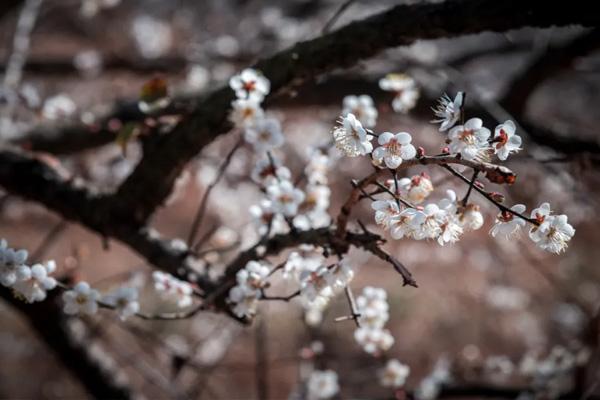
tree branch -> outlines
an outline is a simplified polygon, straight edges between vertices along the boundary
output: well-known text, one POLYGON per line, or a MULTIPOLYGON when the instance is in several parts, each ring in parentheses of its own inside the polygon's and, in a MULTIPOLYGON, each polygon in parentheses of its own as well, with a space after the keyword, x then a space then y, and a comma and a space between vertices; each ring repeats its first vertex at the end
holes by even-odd
MULTIPOLYGON (((539 0, 519 1, 472 0, 468 1, 451 0, 441 3, 423 3, 416 5, 401 5, 361 21, 352 23, 336 31, 318 38, 300 43, 271 57, 258 62, 254 67, 262 71, 270 81, 273 94, 337 68, 348 67, 389 47, 412 44, 416 39, 433 39, 489 31, 500 31, 527 26, 544 26, 573 24, 596 25, 600 22, 600 17, 589 2, 579 1, 575 4, 550 3, 539 0)), ((183 119, 170 134, 158 136, 149 142, 143 158, 134 171, 119 188, 117 195, 122 200, 120 206, 128 210, 135 210, 135 215, 144 222, 167 197, 175 180, 187 162, 215 138, 227 132, 232 127, 227 118, 234 95, 230 88, 224 87, 204 97, 190 116, 183 119)))

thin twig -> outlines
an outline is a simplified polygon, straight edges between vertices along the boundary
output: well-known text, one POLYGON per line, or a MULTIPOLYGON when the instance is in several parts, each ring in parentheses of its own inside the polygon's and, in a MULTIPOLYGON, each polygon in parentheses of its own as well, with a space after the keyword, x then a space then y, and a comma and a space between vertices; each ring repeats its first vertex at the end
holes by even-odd
POLYGON ((325 34, 329 32, 337 21, 341 16, 352 4, 356 0, 346 0, 345 2, 341 4, 341 5, 327 22, 324 26, 322 30, 322 34, 325 34))
POLYGON ((214 187, 219 183, 223 176, 226 169, 231 161, 234 154, 241 146, 243 142, 243 137, 240 137, 226 156, 223 162, 218 169, 216 177, 207 187, 204 193, 193 221, 190 230, 187 241, 188 247, 193 248, 192 243, 193 245, 198 232, 197 232, 205 213, 210 194, 214 187))

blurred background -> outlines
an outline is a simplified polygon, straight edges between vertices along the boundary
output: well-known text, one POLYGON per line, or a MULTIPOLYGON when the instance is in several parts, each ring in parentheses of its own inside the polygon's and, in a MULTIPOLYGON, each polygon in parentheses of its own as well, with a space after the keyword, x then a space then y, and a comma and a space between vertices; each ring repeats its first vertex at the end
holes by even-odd
MULTIPOLYGON (((355 256, 362 265, 351 285, 357 294, 366 286, 386 288, 391 310, 387 326, 397 340, 388 355, 411 366, 408 388, 416 387, 440 359, 452 361, 452 382, 514 388, 527 384, 517 371, 526 353, 546 354, 558 346, 591 352, 588 373, 600 370, 594 362, 600 292, 599 201, 598 136, 600 93, 600 43, 594 32, 575 27, 491 33, 416 43, 412 46, 389 50, 352 68, 317 78, 267 104, 268 110, 280 118, 287 141, 280 153, 294 176, 306 165, 309 147, 327 144, 345 95, 372 95, 379 112, 377 131, 407 131, 430 155, 439 152, 443 142, 430 109, 441 94, 467 91, 467 112, 490 121, 510 118, 523 123, 524 151, 505 162, 519 177, 514 187, 488 187, 504 193, 508 204, 522 202, 532 208, 547 200, 557 212, 567 214, 577 232, 567 252, 558 256, 538 250, 526 237, 510 241, 487 236, 496 211, 478 198, 487 221, 480 231, 467 233, 457 245, 441 247, 434 242, 392 241, 385 247, 411 270, 420 288, 402 287, 402 279, 389 265, 359 252, 355 256), (379 89, 378 80, 388 73, 405 72, 415 79, 422 92, 416 108, 407 114, 396 114, 390 107, 392 95, 379 89)), ((225 84, 238 70, 296 42, 317 37, 329 23, 339 26, 389 8, 400 1, 291 0, 287 1, 217 0, 43 0, 33 14, 35 20, 21 76, 10 75, 20 17, 27 1, 5 0, 0 4, 0 71, 6 85, 20 88, 17 94, 3 89, 0 118, 0 139, 43 150, 67 173, 82 176, 104 191, 116 186, 132 169, 140 156, 139 146, 132 140, 124 153, 118 134, 88 133, 90 146, 77 153, 52 146, 56 126, 92 125, 105 116, 127 115, 143 84, 157 75, 166 78, 171 96, 182 101, 225 84), (43 104, 57 94, 72 99, 69 115, 54 115, 43 104), (331 19, 347 3, 339 18, 331 19)), ((341 398, 390 398, 390 391, 378 385, 376 372, 384 362, 368 355, 354 342, 352 321, 334 322, 336 317, 348 314, 346 298, 339 296, 328 308, 320 326, 307 326, 299 303, 261 302, 258 318, 246 327, 223 315, 206 313, 178 322, 131 319, 123 323, 104 309, 95 318, 66 320, 70 334, 89 343, 88 350, 118 382, 125 383, 141 398, 214 399, 247 398, 286 398, 300 386, 304 366, 312 358, 340 374, 341 398), (314 341, 323 342, 325 352, 314 356, 314 341)), ((0 191, 0 238, 57 262, 60 271, 68 271, 104 290, 126 281, 143 288, 143 307, 159 310, 161 306, 151 288, 151 268, 127 248, 112 240, 107 246, 100 237, 78 225, 67 223, 40 207, 0 191)), ((88 394, 39 338, 19 309, 0 301, 0 398, 86 398, 88 394)), ((242 246, 251 245, 249 205, 258 203, 262 195, 247 175, 254 165, 250 148, 240 149, 210 198, 208 215, 199 235, 207 237, 202 265, 217 274, 242 246)), ((167 237, 185 238, 201 197, 236 138, 227 134, 206 148, 181 176, 168 204, 154 218, 153 226, 167 237)), ((334 216, 350 190, 350 182, 371 172, 366 160, 340 159, 328 174, 333 195, 329 210, 334 216)), ((440 199, 450 187, 460 195, 467 189, 440 170, 415 166, 406 176, 428 171, 437 190, 431 199, 440 199)), ((368 204, 359 205, 354 215, 378 233, 368 204)), ((289 293, 293 288, 275 282, 272 293, 289 293)))

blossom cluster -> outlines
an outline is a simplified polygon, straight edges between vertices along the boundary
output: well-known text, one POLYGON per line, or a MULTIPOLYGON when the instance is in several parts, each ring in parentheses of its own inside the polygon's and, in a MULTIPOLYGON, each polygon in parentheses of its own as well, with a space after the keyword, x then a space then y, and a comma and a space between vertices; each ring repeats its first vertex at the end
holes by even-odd
POLYGON ((354 337, 357 342, 367 353, 376 355, 386 351, 393 345, 394 339, 389 330, 385 329, 384 327, 389 318, 389 306, 387 302, 387 294, 384 289, 367 286, 363 289, 362 294, 356 298, 357 311, 360 315, 359 319, 360 325, 354 332, 354 337))
POLYGON ((17 296, 22 298, 29 303, 37 302, 45 300, 48 291, 54 289, 57 285, 57 281, 49 275, 55 271, 56 265, 54 261, 48 261, 42 264, 27 265, 28 252, 23 249, 18 250, 8 247, 8 243, 3 239, 0 242, 0 282, 3 286, 11 288, 17 296))
POLYGON ((329 399, 336 395, 339 391, 338 374, 332 370, 313 370, 310 375, 307 382, 307 387, 308 399, 312 400, 321 399, 329 399))
POLYGON ((311 150, 305 172, 307 184, 303 191, 293 183, 290 171, 273 152, 283 144, 285 140, 279 120, 266 114, 260 105, 270 90, 270 81, 257 70, 247 69, 231 78, 229 83, 237 98, 232 103, 230 118, 237 128, 243 130, 245 140, 251 145, 258 159, 251 173, 252 180, 259 185, 266 195, 259 203, 250 207, 250 213, 253 219, 257 232, 260 236, 286 232, 290 227, 303 230, 326 226, 332 221, 327 211, 330 195, 326 174, 331 161, 325 151, 318 148, 311 150))
MULTIPOLYGON (((397 239, 406 237, 418 240, 433 239, 441 245, 457 242, 465 231, 480 229, 485 221, 478 204, 468 203, 468 197, 459 202, 454 191, 448 189, 444 198, 437 202, 421 205, 434 190, 432 182, 426 173, 409 177, 397 177, 396 173, 404 161, 424 156, 424 150, 419 155, 412 142, 412 136, 406 132, 393 133, 389 132, 376 133, 365 127, 373 127, 374 111, 368 111, 368 107, 372 102, 365 100, 363 96, 353 96, 349 102, 355 107, 346 107, 332 133, 336 147, 348 157, 369 156, 372 164, 379 168, 391 169, 394 178, 385 182, 386 193, 392 195, 392 199, 373 199, 371 206, 375 212, 375 222, 397 239), (365 124, 351 110, 369 120, 365 124), (376 136, 378 147, 371 143, 376 136)), ((516 133, 516 124, 509 120, 496 126, 493 135, 480 118, 472 118, 457 126, 464 118, 464 92, 459 92, 454 100, 443 95, 434 111, 437 118, 432 122, 441 123, 440 131, 448 132, 444 152, 466 161, 487 162, 494 153, 500 160, 506 160, 508 156, 521 150, 521 138, 516 133)), ((510 208, 492 200, 501 209, 490 232, 492 236, 502 235, 510 237, 523 227, 530 224, 529 237, 542 249, 556 254, 564 251, 575 232, 566 215, 553 215, 547 202, 532 211, 530 218, 523 215, 526 206, 518 204, 510 208)), ((388 77, 381 81, 382 87, 394 87, 388 77)), ((474 180, 472 185, 480 184, 474 180)))
POLYGON ((236 284, 229 292, 228 301, 232 306, 232 310, 239 318, 252 316, 256 313, 259 298, 262 296, 263 290, 267 284, 266 278, 270 275, 270 266, 264 263, 256 261, 249 261, 244 268, 238 271, 236 275, 236 284))
POLYGON ((185 308, 190 306, 193 302, 192 296, 193 292, 192 286, 187 282, 180 280, 169 274, 159 271, 155 271, 152 275, 154 282, 154 289, 161 295, 162 299, 170 303, 174 304, 179 308, 185 308))
POLYGON ((310 325, 316 325, 320 323, 322 318, 322 312, 329 303, 331 299, 341 292, 350 282, 354 276, 354 270, 351 264, 345 260, 327 266, 325 257, 312 246, 303 246, 297 251, 291 252, 284 266, 283 278, 299 286, 302 304, 307 312, 306 319, 310 325))

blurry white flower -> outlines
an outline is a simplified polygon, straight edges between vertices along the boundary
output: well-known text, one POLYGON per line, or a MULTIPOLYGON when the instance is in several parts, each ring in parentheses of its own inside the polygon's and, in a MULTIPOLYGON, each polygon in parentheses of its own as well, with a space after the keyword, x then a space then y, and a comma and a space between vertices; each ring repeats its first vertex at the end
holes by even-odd
POLYGON ((242 71, 241 73, 230 78, 229 83, 230 87, 234 90, 238 99, 248 99, 252 98, 260 103, 270 91, 270 83, 268 79, 263 76, 260 72, 253 69, 247 68, 242 71))
POLYGON ((464 92, 458 92, 454 100, 451 100, 446 94, 439 99, 438 105, 433 109, 436 119, 432 120, 433 123, 441 123, 439 130, 441 131, 445 131, 453 127, 460 118, 464 99, 464 92))
POLYGON ((363 290, 361 295, 356 298, 356 304, 358 311, 361 315, 359 319, 361 325, 367 327, 375 329, 382 328, 389 318, 389 306, 387 302, 387 294, 384 289, 367 286, 363 290))
POLYGON ((72 315, 83 314, 92 315, 96 313, 98 309, 98 305, 97 301, 101 298, 98 290, 92 289, 88 283, 82 281, 75 285, 72 290, 69 290, 63 293, 62 296, 64 302, 63 311, 67 314, 72 315))
POLYGON ((450 153, 459 153, 465 160, 472 160, 481 155, 483 151, 489 149, 488 139, 490 135, 490 131, 482 125, 483 123, 481 119, 477 118, 471 118, 463 125, 456 126, 450 130, 448 137, 450 141, 449 146, 450 153))
POLYGON ((285 264, 283 274, 284 279, 289 279, 293 278, 296 282, 300 283, 301 275, 315 271, 324 263, 324 257, 320 254, 316 252, 312 246, 299 248, 299 251, 294 251, 290 253, 285 264))
POLYGON ((519 288, 515 287, 500 285, 495 285, 486 290, 485 296, 487 303, 496 308, 506 310, 515 310, 524 309, 528 306, 530 299, 529 295, 519 288))
POLYGON ((333 133, 335 144, 338 149, 347 156, 352 157, 369 154, 373 149, 372 145, 370 141, 374 136, 367 134, 361 123, 361 122, 351 113, 341 119, 340 123, 334 128, 333 133))
POLYGON ((23 265, 19 266, 17 270, 17 279, 12 287, 18 295, 23 296, 26 301, 30 303, 38 301, 43 301, 46 297, 46 292, 55 288, 57 283, 56 280, 48 275, 54 271, 56 267, 54 261, 49 261, 44 264, 36 264, 30 267, 23 265))
POLYGON ((25 250, 16 250, 8 247, 6 240, 0 240, 0 283, 4 286, 10 287, 16 282, 18 269, 25 264, 29 253, 25 250))
POLYGON ((338 377, 336 372, 329 370, 314 370, 311 374, 307 382, 308 398, 309 400, 324 399, 328 399, 336 395, 339 391, 338 377))
POLYGON ((516 128, 515 124, 510 120, 507 121, 499 125, 495 128, 494 138, 492 142, 494 151, 500 160, 506 160, 511 153, 515 153, 521 150, 521 146, 522 142, 521 137, 515 134, 516 128))
POLYGON ((76 69, 84 75, 87 76, 96 76, 100 73, 102 69, 102 65, 103 61, 100 52, 96 50, 85 50, 76 54, 73 60, 73 63, 76 69))
MULTIPOLYGON (((519 217, 517 217, 512 213, 507 211, 503 211, 497 215, 496 220, 494 226, 490 229, 490 234, 494 237, 501 235, 509 238, 517 233, 522 227, 526 225, 525 221, 519 217)), ((510 209, 520 214, 526 211, 526 205, 518 204, 511 207, 510 209)))
POLYGON ((373 159, 379 163, 383 160, 386 166, 391 169, 395 169, 399 167, 403 160, 413 159, 417 153, 415 147, 411 144, 412 138, 410 134, 405 132, 402 132, 395 134, 389 132, 385 132, 379 135, 378 140, 379 145, 373 152, 373 159))
POLYGON ((282 215, 278 213, 274 210, 273 203, 269 200, 263 199, 259 204, 250 206, 249 210, 250 216, 251 214, 253 224, 258 234, 262 236, 269 232, 273 234, 283 233, 287 231, 287 225, 285 220, 282 215))
POLYGON ((484 372, 487 377, 492 380, 496 382, 503 382, 507 380, 514 371, 515 367, 511 360, 505 356, 490 356, 485 360, 484 367, 484 372))
POLYGON ((248 128, 254 124, 263 117, 264 113, 263 109, 260 107, 260 103, 254 99, 240 99, 232 101, 232 109, 230 115, 230 119, 237 128, 248 128))
POLYGON ((385 387, 389 387, 396 388, 404 386, 409 375, 410 371, 410 367, 402 363, 396 359, 390 359, 386 364, 385 368, 381 369, 379 372, 380 383, 385 387))
POLYGON ((372 98, 367 95, 362 95, 358 96, 350 95, 343 98, 343 108, 342 115, 353 114, 362 124, 365 128, 371 128, 375 126, 377 121, 378 112, 374 105, 372 98))
POLYGON ((154 271, 152 275, 154 282, 154 287, 156 291, 160 293, 162 299, 175 304, 180 308, 184 308, 190 306, 193 301, 192 297, 193 291, 191 285, 187 282, 180 280, 169 274, 161 271, 154 271))
POLYGON ((260 159, 255 165, 251 173, 251 179, 255 182, 262 186, 267 186, 278 180, 291 180, 291 173, 289 169, 282 165, 280 160, 273 156, 272 161, 267 157, 260 159))
POLYGON ((257 291, 247 288, 249 287, 237 285, 231 289, 228 296, 228 301, 233 304, 232 310, 234 314, 241 318, 244 317, 250 317, 256 314, 258 303, 258 295, 257 291))
POLYGON ((210 71, 201 65, 191 65, 188 70, 185 81, 186 89, 192 91, 201 91, 206 88, 210 80, 210 71))
POLYGON ((420 94, 419 90, 414 80, 406 74, 389 74, 384 78, 379 81, 379 85, 382 90, 395 92, 395 96, 392 102, 392 107, 395 112, 406 113, 415 107, 416 103, 419 98, 420 94))
POLYGON ((172 31, 170 25, 165 22, 152 17, 148 15, 140 15, 135 18, 132 24, 132 33, 137 49, 144 58, 153 59, 163 56, 169 51, 172 43, 172 31))
POLYGON ((470 203, 463 209, 459 215, 459 222, 464 229, 469 230, 477 230, 481 228, 484 222, 483 216, 478 205, 470 203))
POLYGON ((245 286, 251 289, 259 289, 264 287, 266 283, 266 279, 270 272, 270 267, 267 265, 257 261, 252 260, 247 263, 244 268, 238 271, 236 275, 236 280, 239 286, 245 286))
POLYGON ((365 327, 360 327, 355 330, 354 335, 355 339, 365 352, 375 355, 389 350, 394 343, 394 339, 390 332, 386 329, 365 327))
POLYGON ((66 95, 61 93, 45 100, 42 110, 42 114, 45 119, 55 120, 67 118, 71 116, 75 113, 77 109, 76 105, 71 98, 66 95))
POLYGON ((259 118, 250 126, 246 128, 244 135, 246 141, 254 146, 254 150, 258 153, 265 152, 281 146, 284 143, 285 139, 283 135, 279 121, 274 118, 259 118))
POLYGON ((133 287, 125 287, 123 286, 116 289, 102 298, 103 302, 112 307, 118 312, 119 316, 122 320, 125 320, 131 316, 135 315, 139 311, 138 290, 133 287))
POLYGON ((273 210, 286 216, 293 216, 297 213, 299 205, 305 199, 305 194, 299 189, 295 188, 293 184, 289 181, 285 180, 286 181, 279 181, 271 183, 267 188, 267 195, 272 204, 273 210))

